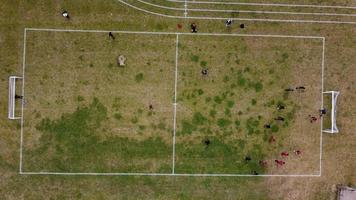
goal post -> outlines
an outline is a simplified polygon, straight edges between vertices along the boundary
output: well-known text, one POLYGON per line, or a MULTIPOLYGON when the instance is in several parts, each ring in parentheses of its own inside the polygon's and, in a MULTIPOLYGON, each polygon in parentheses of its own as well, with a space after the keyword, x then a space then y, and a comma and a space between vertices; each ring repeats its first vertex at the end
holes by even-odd
POLYGON ((17 96, 16 93, 16 80, 18 79, 22 79, 22 77, 16 76, 10 76, 9 79, 9 94, 8 111, 8 118, 11 119, 20 119, 21 117, 16 116, 15 113, 16 100, 18 97, 22 98, 22 96, 17 96))
POLYGON ((323 132, 330 133, 335 134, 333 133, 338 133, 339 131, 337 127, 336 120, 337 103, 337 99, 340 93, 339 91, 326 91, 322 93, 325 95, 329 95, 331 98, 331 103, 330 120, 331 126, 329 128, 325 129, 323 127, 323 132))

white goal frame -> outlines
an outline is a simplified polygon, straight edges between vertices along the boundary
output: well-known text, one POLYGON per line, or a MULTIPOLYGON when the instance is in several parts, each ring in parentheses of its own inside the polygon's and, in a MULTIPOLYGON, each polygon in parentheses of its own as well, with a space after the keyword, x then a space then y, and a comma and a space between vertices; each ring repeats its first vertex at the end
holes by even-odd
POLYGON ((16 97, 16 79, 22 79, 22 77, 16 76, 10 76, 9 79, 9 92, 8 109, 8 118, 12 120, 17 119, 21 119, 21 117, 19 117, 15 116, 15 112, 16 100, 15 95, 16 97))
POLYGON ((331 114, 331 128, 329 129, 323 129, 323 132, 330 133, 335 134, 333 133, 338 133, 339 131, 337 127, 336 120, 336 110, 337 112, 336 106, 338 95, 341 93, 338 91, 326 91, 322 93, 325 94, 331 94, 332 101, 331 114))

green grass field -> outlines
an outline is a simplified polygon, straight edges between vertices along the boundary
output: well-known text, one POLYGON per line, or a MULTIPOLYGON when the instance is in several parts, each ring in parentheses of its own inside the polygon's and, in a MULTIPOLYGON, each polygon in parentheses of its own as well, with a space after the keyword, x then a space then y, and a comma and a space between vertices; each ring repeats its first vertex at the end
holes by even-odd
POLYGON ((24 171, 117 173, 140 172, 171 173, 174 147, 176 152, 174 159, 176 173, 202 173, 249 174, 253 173, 270 174, 275 173, 274 159, 278 159, 280 152, 294 148, 302 148, 314 156, 305 156, 303 161, 290 160, 289 169, 278 173, 291 174, 295 173, 310 174, 316 173, 318 166, 318 125, 304 127, 301 116, 318 109, 321 80, 304 81, 300 76, 307 77, 312 74, 321 72, 321 39, 315 39, 227 36, 199 36, 185 35, 179 36, 177 64, 178 73, 177 86, 177 119, 176 136, 174 134, 174 104, 176 35, 115 34, 115 40, 111 40, 105 33, 52 32, 28 30, 26 45, 25 89, 26 101, 24 113, 24 171), (296 137, 294 133, 300 136, 314 135, 308 146, 296 143, 292 146, 284 141, 296 137), (308 93, 284 92, 286 88, 299 86, 302 84, 308 88, 308 93), (118 55, 125 55, 127 59, 126 66, 120 67, 116 62, 118 55), (275 121, 276 117, 284 117, 284 122, 275 121), (269 166, 260 166, 261 161, 267 161, 269 166), (204 69, 208 70, 207 76, 200 73, 204 69), (172 137, 176 137, 176 143, 173 148, 172 137), (286 109, 277 111, 278 104, 286 109), (263 128, 266 124, 271 125, 270 129, 263 128), (277 138, 276 142, 271 142, 271 138, 277 138), (304 166, 310 170, 302 171, 304 166))
POLYGON ((173 113, 172 98, 174 83, 174 37, 159 36, 159 41, 155 40, 156 36, 117 34, 117 41, 113 42, 107 38, 107 34, 94 33, 47 33, 29 31, 28 37, 25 90, 27 98, 24 129, 25 135, 25 159, 24 170, 76 172, 170 172, 172 137, 172 117, 173 113), (116 62, 117 55, 125 55, 127 59, 126 66, 120 68, 116 62), (148 105, 153 105, 154 109, 150 110, 148 105))
MULTIPOLYGON (((328 200, 336 198, 335 188, 337 184, 356 186, 355 161, 355 80, 355 26, 350 24, 296 23, 236 20, 230 28, 226 28, 223 20, 180 19, 156 16, 129 7, 118 1, 97 0, 89 1, 78 0, 72 1, 25 1, 1 0, 0 5, 0 111, 0 199, 195 199, 288 200, 293 199, 328 200), (175 173, 227 173, 251 175, 255 171, 261 174, 318 174, 320 162, 322 167, 320 176, 308 177, 217 177, 137 176, 31 175, 20 173, 21 122, 17 120, 8 120, 8 76, 22 74, 24 28, 44 28, 102 30, 116 30, 189 33, 192 21, 198 25, 198 33, 293 35, 308 35, 325 37, 325 57, 324 90, 337 90, 341 92, 338 100, 337 123, 340 134, 320 134, 320 122, 311 124, 308 119, 309 114, 317 115, 321 102, 321 40, 306 39, 226 37, 179 35, 175 173), (287 165, 277 168, 273 162, 283 150, 292 153, 292 149, 301 149, 303 154, 299 157, 292 155, 284 159, 287 165), (287 96, 282 91, 285 85, 293 86, 302 84, 308 88, 305 93, 293 93, 287 96), (281 115, 287 119, 287 123, 275 123, 273 117, 281 115), (272 122, 273 129, 266 133, 263 127, 266 122, 272 122), (280 101, 286 105, 285 111, 276 111, 276 106, 280 101), (69 11, 71 20, 64 19, 60 13, 65 9, 69 11), (261 159, 268 161, 268 166, 262 169, 257 163, 261 159), (271 145, 266 136, 274 135, 277 141, 271 145), (319 151, 321 135, 323 140, 321 163, 319 151), (201 76, 201 70, 208 68, 208 77, 201 76), (245 162, 245 156, 251 157, 251 161, 245 162), (238 27, 243 22, 245 29, 238 27)), ((25 83, 25 97, 22 171, 27 172, 127 172, 172 173, 172 166, 176 35, 115 34, 116 38, 114 42, 110 40, 107 33, 74 33, 27 31, 27 41, 25 83), (127 57, 126 67, 117 67, 116 60, 121 53, 127 57), (154 110, 148 109, 151 103, 154 110)), ((189 12, 189 16, 227 17, 283 19, 354 21, 354 17, 268 14, 201 12, 189 12)), ((346 0, 341 1, 315 0, 282 1, 272 0, 263 2, 355 6, 354 2, 346 0)), ((267 7, 272 11, 354 13, 349 9, 281 8, 267 7)), ((171 10, 155 8, 135 0, 123 0, 138 7, 163 14, 183 16, 183 10, 171 10)), ((188 8, 261 10, 260 6, 197 5, 190 4, 188 8)), ((146 2, 184 9, 184 3, 152 0, 146 2)), ((16 106, 17 115, 22 114, 19 100, 16 106)), ((21 94, 21 81, 17 86, 17 93, 21 94)), ((328 119, 324 117, 324 128, 329 125, 328 119)), ((329 106, 329 99, 324 98, 324 105, 329 106)))
MULTIPOLYGON (((177 160, 177 172, 198 173, 224 173, 249 174, 255 171, 268 174, 273 172, 273 161, 282 150, 289 150, 293 147, 283 141, 296 136, 293 132, 299 132, 299 137, 308 134, 317 137, 317 133, 313 133, 317 128, 304 129, 305 133, 301 133, 301 117, 309 109, 317 109, 317 102, 321 101, 318 92, 320 88, 320 81, 301 82, 299 75, 303 74, 306 78, 311 72, 320 72, 320 68, 311 70, 309 66, 320 66, 320 41, 272 38, 230 37, 199 37, 191 38, 183 36, 180 40, 180 49, 182 53, 179 59, 180 66, 179 71, 178 113, 177 160), (284 89, 302 83, 314 88, 307 94, 286 93, 284 89), (268 161, 270 167, 264 168, 259 165, 259 161, 268 161), (279 116, 285 117, 284 123, 273 120, 279 116), (201 73, 201 69, 208 69, 208 75, 204 77, 201 73), (279 111, 277 110, 277 105, 284 105, 286 109, 279 111), (269 141, 272 136, 278 138, 275 144, 269 141), (211 141, 209 146, 204 144, 205 139, 211 141), (267 124, 271 125, 271 130, 263 127, 267 124), (245 161, 245 157, 250 157, 251 161, 245 161), (306 62, 302 62, 306 58, 310 59, 306 62)), ((293 163, 289 173, 294 172, 293 167, 298 168, 298 164, 293 163)), ((307 150, 317 153, 317 149, 311 148, 307 150)), ((313 140, 313 144, 317 146, 317 140, 313 140)), ((309 165, 309 168, 318 167, 309 165)), ((317 157, 311 157, 309 161, 317 157)))

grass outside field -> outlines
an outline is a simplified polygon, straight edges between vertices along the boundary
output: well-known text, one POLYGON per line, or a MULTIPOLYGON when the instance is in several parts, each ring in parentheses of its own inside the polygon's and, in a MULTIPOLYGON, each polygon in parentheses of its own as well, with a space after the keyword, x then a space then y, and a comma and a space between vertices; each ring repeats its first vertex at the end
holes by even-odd
MULTIPOLYGON (((296 199, 327 200, 335 198, 334 188, 336 184, 355 185, 356 181, 355 167, 355 139, 354 128, 356 111, 354 102, 356 98, 354 77, 355 50, 356 41, 354 35, 356 27, 352 25, 341 25, 302 23, 277 23, 242 21, 235 24, 245 23, 246 29, 241 29, 235 25, 230 29, 226 29, 223 21, 215 20, 182 20, 159 17, 142 13, 127 7, 116 1, 97 0, 88 2, 80 0, 72 1, 21 1, 3 0, 0 4, 0 67, 0 112, 0 172, 1 176, 0 187, 0 199, 264 199, 296 199), (20 127, 18 121, 9 121, 7 117, 8 75, 20 75, 22 71, 22 53, 23 31, 25 27, 84 29, 126 30, 149 31, 173 31, 189 32, 189 24, 194 21, 198 24, 199 32, 299 35, 307 35, 326 36, 325 80, 324 85, 324 90, 337 90, 341 92, 338 103, 338 126, 340 133, 336 135, 323 134, 322 176, 309 178, 277 177, 249 178, 243 177, 226 178, 216 177, 156 177, 68 176, 37 176, 19 175, 19 140, 20 127), (63 9, 67 9, 72 14, 70 22, 65 20, 60 14, 63 9), (184 29, 177 29, 177 23, 181 23, 184 29)), ((102 110, 100 105, 104 105, 109 115, 111 104, 106 103, 106 98, 98 97, 99 103, 93 104, 95 97, 85 98, 79 107, 89 112, 102 110)), ((284 140, 283 147, 296 143, 306 145, 313 136, 290 133, 293 140, 284 140)), ((52 116, 48 114, 53 126, 62 116, 52 116)), ((318 71, 306 81, 317 81, 318 71)), ((70 110, 63 112, 68 114, 75 113, 76 106, 72 105, 70 110)), ((331 1, 326 4, 340 5, 345 2, 331 1)), ((293 18, 276 15, 275 18, 293 18)), ((308 119, 299 118, 304 120, 309 129, 308 119)), ((313 169, 301 169, 305 171, 313 171, 313 169)), ((105 124, 107 120, 102 120, 101 125, 105 124)), ((309 4, 315 1, 304 1, 309 4)), ((348 1, 347 6, 354 2, 348 1)), ((72 57, 77 59, 79 54, 72 57)), ((55 46, 49 42, 49 46, 55 46)))

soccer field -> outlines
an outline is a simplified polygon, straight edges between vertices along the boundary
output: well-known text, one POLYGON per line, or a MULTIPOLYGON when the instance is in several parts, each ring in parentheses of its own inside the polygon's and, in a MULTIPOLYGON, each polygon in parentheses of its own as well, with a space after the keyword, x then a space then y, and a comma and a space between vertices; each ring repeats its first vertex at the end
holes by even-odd
POLYGON ((356 61, 356 1, 347 0, 132 0, 18 1, 4 0, 0 4, 0 199, 136 199, 158 200, 173 199, 300 200, 336 200, 341 188, 356 188, 356 139, 354 134, 356 119, 355 65, 356 61))
POLYGON ((28 30, 26 34, 24 95, 26 99, 23 110, 23 119, 22 171, 32 173, 91 173, 120 175, 141 173, 164 175, 260 175, 319 175, 320 166, 320 123, 308 125, 305 117, 321 108, 323 37, 306 37, 262 35, 187 34, 114 31, 115 39, 109 39, 107 31, 28 30), (291 155, 283 168, 277 167, 274 160, 279 159, 282 151, 303 150, 303 156, 291 155), (118 66, 116 61, 119 54, 126 57, 126 66, 118 66), (286 92, 285 88, 306 87, 304 92, 286 92), (277 110, 281 105, 285 109, 277 110))

